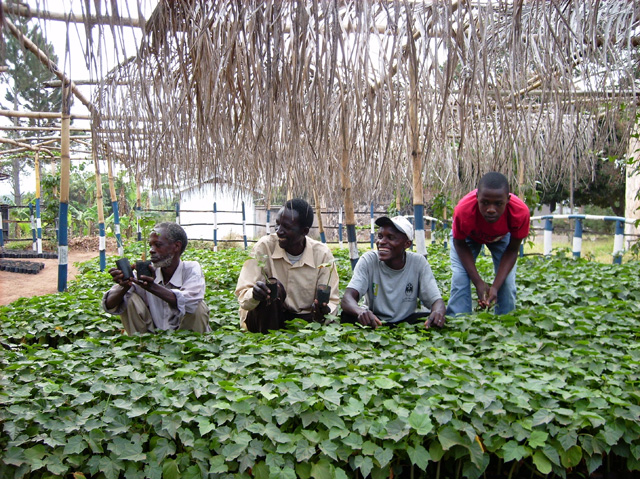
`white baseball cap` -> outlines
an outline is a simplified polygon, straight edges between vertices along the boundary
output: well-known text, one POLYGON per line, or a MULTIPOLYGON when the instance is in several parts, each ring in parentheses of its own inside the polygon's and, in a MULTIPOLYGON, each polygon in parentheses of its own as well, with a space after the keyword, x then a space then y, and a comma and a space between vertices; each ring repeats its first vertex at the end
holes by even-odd
POLYGON ((410 241, 413 241, 414 237, 414 231, 413 226, 407 218, 403 216, 397 216, 390 218, 385 216, 377 219, 374 223, 378 226, 387 226, 391 225, 399 231, 405 234, 410 241))

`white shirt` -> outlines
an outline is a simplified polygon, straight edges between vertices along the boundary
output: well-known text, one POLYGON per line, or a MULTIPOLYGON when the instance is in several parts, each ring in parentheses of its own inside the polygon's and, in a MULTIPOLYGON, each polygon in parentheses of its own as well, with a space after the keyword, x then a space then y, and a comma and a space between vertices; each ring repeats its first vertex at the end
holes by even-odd
POLYGON ((185 314, 195 312, 199 303, 204 300, 205 286, 205 280, 200 264, 195 261, 181 261, 169 282, 165 282, 161 268, 156 269, 155 283, 170 289, 175 294, 177 303, 176 307, 171 307, 168 303, 135 284, 127 291, 121 304, 115 308, 110 310, 106 308, 106 300, 110 292, 123 288, 117 284, 104 294, 102 304, 104 310, 109 313, 119 315, 126 309, 127 301, 131 294, 136 293, 141 297, 149 309, 155 328, 165 330, 176 330, 185 314))

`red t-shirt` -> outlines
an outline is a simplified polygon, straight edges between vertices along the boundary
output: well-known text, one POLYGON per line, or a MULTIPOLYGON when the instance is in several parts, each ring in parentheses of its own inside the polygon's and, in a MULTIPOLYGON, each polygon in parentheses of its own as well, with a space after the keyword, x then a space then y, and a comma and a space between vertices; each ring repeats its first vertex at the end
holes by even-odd
POLYGON ((530 217, 529 210, 525 203, 514 194, 510 194, 510 200, 502 216, 494 223, 488 223, 480 213, 477 201, 477 189, 472 191, 462 198, 455 208, 452 228, 454 239, 464 240, 469 237, 474 241, 481 244, 493 243, 500 240, 509 232, 514 239, 524 239, 529 235, 530 217))

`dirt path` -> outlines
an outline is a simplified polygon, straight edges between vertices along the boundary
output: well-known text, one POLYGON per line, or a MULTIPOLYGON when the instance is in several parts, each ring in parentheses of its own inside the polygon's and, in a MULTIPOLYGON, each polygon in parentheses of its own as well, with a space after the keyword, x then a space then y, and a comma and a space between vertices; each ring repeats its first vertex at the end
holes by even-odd
MULTIPOLYGON (((44 263, 46 267, 36 274, 29 274, 0 271, 0 305, 6 305, 20 298, 45 295, 57 292, 58 282, 58 259, 26 258, 20 261, 44 263)), ((99 256, 98 238, 92 237, 71 238, 69 242, 69 252, 67 282, 71 281, 79 273, 74 264, 90 260, 99 256)), ((107 255, 114 254, 117 250, 115 242, 112 238, 107 238, 106 245, 107 255)))
MULTIPOLYGON (((22 261, 44 263, 45 267, 37 274, 29 274, 0 271, 0 305, 5 305, 23 297, 27 297, 38 296, 57 292, 58 282, 58 259, 28 258, 19 260, 22 261)), ((99 252, 73 251, 69 252, 67 282, 75 277, 78 272, 77 269, 73 263, 86 261, 99 256, 99 252)))

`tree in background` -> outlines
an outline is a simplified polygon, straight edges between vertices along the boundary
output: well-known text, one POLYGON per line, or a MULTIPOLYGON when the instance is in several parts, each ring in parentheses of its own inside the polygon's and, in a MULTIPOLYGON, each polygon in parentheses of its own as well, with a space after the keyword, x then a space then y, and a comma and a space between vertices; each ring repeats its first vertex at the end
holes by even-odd
MULTIPOLYGON (((60 111, 61 105, 61 89, 46 90, 43 86, 44 82, 54 79, 55 75, 49 70, 30 52, 25 49, 14 36, 6 36, 6 57, 7 74, 2 76, 1 82, 7 85, 7 92, 5 98, 9 105, 0 104, 5 109, 36 111, 60 111)), ((14 201, 17 206, 22 206, 22 195, 20 185, 20 175, 26 167, 33 167, 34 152, 25 151, 0 164, 0 172, 10 173, 14 195, 14 201)), ((53 47, 44 37, 40 28, 37 24, 30 28, 25 22, 16 26, 43 51, 56 64, 58 59, 54 52, 53 47)), ((56 120, 38 119, 22 119, 16 118, 13 124, 24 126, 56 126, 56 120)), ((32 138, 50 135, 46 132, 30 132, 28 136, 32 138)), ((25 136, 17 132, 7 135, 16 139, 25 136)))

